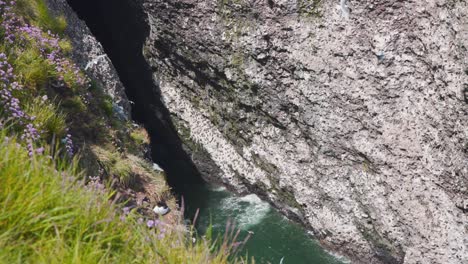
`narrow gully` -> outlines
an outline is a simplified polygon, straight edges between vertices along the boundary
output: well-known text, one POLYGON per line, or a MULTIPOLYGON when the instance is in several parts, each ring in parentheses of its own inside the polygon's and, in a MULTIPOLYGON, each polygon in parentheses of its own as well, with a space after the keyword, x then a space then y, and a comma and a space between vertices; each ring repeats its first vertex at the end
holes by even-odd
POLYGON ((145 125, 151 137, 152 157, 166 172, 169 185, 178 196, 183 196, 186 201, 186 219, 192 219, 197 209, 201 209, 196 226, 200 233, 205 232, 208 226, 212 226, 214 235, 224 235, 226 223, 234 221, 242 231, 239 241, 243 239, 250 231, 255 233, 240 254, 254 256, 257 263, 320 264, 324 263, 337 264, 342 262, 323 250, 318 243, 310 238, 302 227, 288 220, 255 195, 251 194, 241 197, 236 196, 222 188, 212 186, 205 182, 194 164, 183 148, 183 144, 171 120, 169 112, 161 100, 159 88, 153 81, 152 72, 142 53, 143 45, 149 33, 145 12, 132 0, 66 0, 82 20, 84 20, 92 32, 102 45, 113 63, 126 90, 128 98, 135 103, 132 108, 132 119, 145 125))
POLYGON ((184 189, 193 184, 199 184, 203 182, 199 172, 187 154, 182 147, 182 143, 171 120, 169 112, 161 101, 159 89, 152 79, 152 72, 142 53, 144 42, 149 33, 149 28, 145 21, 145 14, 135 2, 123 0, 68 0, 68 2, 82 20, 84 20, 94 35, 100 42, 115 67, 126 90, 127 97, 135 103, 132 108, 132 117, 135 121, 144 124, 150 135, 152 158, 164 169, 167 174, 168 183, 177 194, 182 194, 184 189))

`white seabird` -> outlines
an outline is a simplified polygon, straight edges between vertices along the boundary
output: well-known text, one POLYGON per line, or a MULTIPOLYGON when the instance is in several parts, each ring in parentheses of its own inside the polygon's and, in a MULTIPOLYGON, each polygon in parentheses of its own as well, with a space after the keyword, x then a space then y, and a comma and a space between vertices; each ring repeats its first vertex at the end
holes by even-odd
POLYGON ((155 163, 154 162, 152 167, 154 171, 164 172, 164 170, 157 164, 155 163))
POLYGON ((157 203, 157 205, 153 208, 153 212, 154 212, 159 215, 164 215, 168 213, 169 213, 170 209, 164 201, 161 201, 157 203))

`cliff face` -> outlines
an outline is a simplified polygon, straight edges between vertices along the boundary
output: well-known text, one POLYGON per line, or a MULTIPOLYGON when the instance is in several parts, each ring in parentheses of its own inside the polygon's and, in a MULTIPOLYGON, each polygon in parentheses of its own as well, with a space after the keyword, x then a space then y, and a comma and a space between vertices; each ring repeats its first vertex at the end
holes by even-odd
POLYGON ((241 191, 249 190, 261 194, 287 214, 308 226, 324 245, 346 254, 363 263, 464 263, 468 261, 467 203, 468 195, 468 113, 467 109, 468 61, 468 32, 467 3, 463 1, 329 1, 297 0, 239 1, 144 0, 142 4, 147 15, 151 31, 144 50, 145 57, 151 65, 163 99, 196 163, 209 178, 219 180, 241 191), (206 166, 208 160, 218 168, 206 166))

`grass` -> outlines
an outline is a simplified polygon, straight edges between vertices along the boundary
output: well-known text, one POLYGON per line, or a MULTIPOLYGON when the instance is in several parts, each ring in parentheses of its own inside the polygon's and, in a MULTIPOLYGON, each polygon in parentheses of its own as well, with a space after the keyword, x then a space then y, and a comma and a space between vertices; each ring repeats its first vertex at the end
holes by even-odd
POLYGON ((114 112, 113 109, 113 106, 112 99, 108 98, 104 98, 101 103, 100 105, 105 114, 109 117, 113 117, 112 116, 114 112))
POLYGON ((54 136, 60 138, 65 137, 67 128, 66 119, 66 115, 58 109, 58 107, 54 104, 46 101, 40 97, 34 99, 27 105, 25 110, 30 116, 34 116, 35 118, 33 122, 37 128, 45 133, 44 136, 49 143, 54 136))
POLYGON ((125 141, 125 146, 128 151, 128 152, 133 154, 138 155, 138 153, 144 153, 148 151, 150 147, 150 137, 147 131, 144 127, 136 126, 138 127, 132 126, 130 130, 129 136, 125 138, 124 143, 125 141))
POLYGON ((146 129, 142 128, 143 127, 138 127, 131 132, 130 135, 133 141, 139 145, 150 144, 150 138, 146 129))
POLYGON ((47 6, 44 0, 18 0, 17 5, 18 13, 31 22, 35 25, 41 28, 46 31, 49 30, 54 33, 59 34, 63 34, 67 26, 66 20, 64 16, 56 16, 52 15, 47 6))
POLYGON ((64 54, 67 55, 68 55, 72 52, 73 48, 73 47, 70 41, 65 39, 61 39, 59 42, 59 46, 64 54))
POLYGON ((72 96, 74 97, 69 97, 64 100, 62 104, 62 105, 66 110, 67 112, 72 113, 81 113, 86 111, 87 109, 87 107, 83 101, 79 96, 72 96))
POLYGON ((132 213, 122 220, 117 212, 116 206, 108 201, 109 193, 101 193, 91 190, 76 180, 79 173, 75 165, 57 161, 56 164, 45 156, 36 156, 30 160, 26 151, 17 145, 14 139, 5 140, 4 132, 0 137, 0 219, 0 263, 181 263, 228 263, 229 255, 224 244, 217 252, 209 249, 213 247, 208 240, 201 239, 196 243, 192 243, 189 233, 182 226, 166 226, 166 232, 161 229, 148 229, 145 224, 138 223, 138 215, 132 213))
POLYGON ((109 150, 99 146, 93 146, 92 150, 94 154, 110 176, 117 177, 124 186, 128 186, 133 183, 133 171, 129 162, 119 153, 115 151, 109 151, 109 150))
POLYGON ((27 86, 36 88, 44 86, 50 78, 56 75, 55 71, 53 67, 48 61, 43 58, 38 49, 32 46, 28 46, 25 50, 20 52, 14 61, 14 66, 19 76, 23 79, 22 82, 27 86))

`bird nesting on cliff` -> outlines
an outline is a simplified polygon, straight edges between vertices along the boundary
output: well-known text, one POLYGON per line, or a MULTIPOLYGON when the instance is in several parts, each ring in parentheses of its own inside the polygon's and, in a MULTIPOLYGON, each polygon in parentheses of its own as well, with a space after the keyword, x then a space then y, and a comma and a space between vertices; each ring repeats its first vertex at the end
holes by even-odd
POLYGON ((153 208, 153 212, 154 212, 159 215, 165 215, 170 212, 170 208, 166 205, 168 204, 163 200, 162 200, 157 203, 157 205, 153 208))

